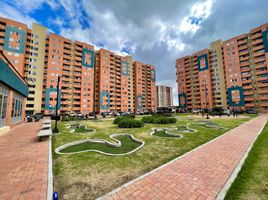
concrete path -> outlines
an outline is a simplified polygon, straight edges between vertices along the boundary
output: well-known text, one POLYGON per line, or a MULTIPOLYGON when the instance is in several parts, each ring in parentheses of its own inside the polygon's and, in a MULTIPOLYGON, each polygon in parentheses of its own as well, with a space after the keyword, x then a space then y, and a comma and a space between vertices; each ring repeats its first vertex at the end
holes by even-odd
POLYGON ((204 199, 209 200, 215 199, 223 188, 227 181, 231 176, 233 172, 262 129, 267 119, 267 115, 262 115, 230 131, 225 134, 193 151, 188 153, 153 171, 130 182, 102 197, 99 199, 120 200, 125 199, 129 200, 134 199, 147 200, 145 199, 162 200, 173 200, 171 199, 191 200, 204 199))
POLYGON ((41 125, 41 122, 31 122, 22 124, 12 129, 5 135, 0 137, 0 200, 18 199, 21 200, 25 199, 30 200, 46 199, 47 189, 48 167, 48 141, 39 142, 37 137, 38 131, 41 125))

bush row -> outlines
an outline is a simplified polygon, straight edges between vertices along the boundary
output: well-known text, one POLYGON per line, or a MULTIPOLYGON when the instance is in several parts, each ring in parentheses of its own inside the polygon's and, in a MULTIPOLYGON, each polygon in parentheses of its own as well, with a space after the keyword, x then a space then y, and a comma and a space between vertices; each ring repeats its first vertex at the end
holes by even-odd
POLYGON ((115 124, 119 124, 120 121, 127 119, 134 119, 135 117, 135 115, 127 115, 125 116, 120 116, 115 118, 113 122, 115 124))
POLYGON ((142 118, 141 121, 145 123, 160 124, 167 124, 176 123, 177 119, 176 121, 176 118, 171 117, 157 116, 146 116, 142 118))
POLYGON ((144 123, 142 121, 133 119, 132 118, 126 119, 126 118, 122 120, 118 123, 118 127, 121 128, 139 128, 144 126, 144 123))

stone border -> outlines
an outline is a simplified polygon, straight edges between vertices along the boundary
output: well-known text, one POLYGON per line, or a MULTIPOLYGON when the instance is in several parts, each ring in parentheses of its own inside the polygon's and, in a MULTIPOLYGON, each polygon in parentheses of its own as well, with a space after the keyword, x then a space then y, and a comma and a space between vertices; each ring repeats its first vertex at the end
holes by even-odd
MULTIPOLYGON (((175 134, 169 131, 174 131, 178 130, 178 128, 173 126, 172 128, 151 128, 152 131, 150 133, 151 136, 154 136, 163 138, 174 139, 178 139, 183 138, 183 135, 179 134, 175 134), (165 134, 172 136, 176 136, 174 137, 164 137, 155 135, 155 130, 158 131, 162 130, 160 129, 165 130, 165 134)), ((184 126, 188 129, 184 131, 180 131, 178 132, 185 133, 195 133, 198 131, 195 129, 189 128, 189 126, 185 125, 184 126), (193 130, 193 132, 187 131, 189 130, 193 130)))
POLYGON ((47 200, 51 200, 52 199, 53 191, 53 171, 52 166, 53 168, 52 157, 52 141, 51 136, 49 136, 48 147, 49 148, 48 155, 48 170, 47 187, 47 200))
POLYGON ((171 129, 176 130, 176 128, 157 128, 151 128, 152 131, 150 133, 151 136, 160 137, 160 138, 173 139, 179 139, 183 138, 183 135, 179 134, 174 134, 170 132, 169 132, 170 130, 171 132, 171 129), (155 135, 155 131, 162 131, 160 130, 164 130, 166 135, 173 136, 175 137, 164 137, 155 135), (170 129, 169 130, 168 132, 168 130, 166 129, 170 129))
MULTIPOLYGON (((71 127, 72 124, 67 124, 65 125, 68 130, 69 128, 70 130, 71 128, 70 133, 77 134, 88 134, 86 133, 73 133, 75 132, 75 128, 73 129, 72 130, 71 127)), ((87 126, 80 123, 79 124, 78 122, 79 126, 83 126, 82 125, 86 128, 84 129, 90 133, 91 132, 96 132, 96 129, 92 128, 89 129, 87 126)))
POLYGON ((181 159, 191 153, 196 151, 205 146, 213 142, 214 142, 222 137, 226 134, 228 134, 229 131, 234 130, 240 127, 241 125, 246 124, 255 119, 257 118, 254 118, 228 131, 213 139, 189 151, 182 155, 177 157, 170 161, 140 176, 128 182, 113 190, 104 195, 97 198, 96 200, 103 200, 107 199, 107 198, 121 190, 138 181, 160 170, 170 164, 175 162, 180 159, 181 159))
POLYGON ((259 136, 262 132, 267 122, 267 120, 266 120, 263 126, 255 138, 252 142, 243 156, 235 168, 226 182, 217 195, 215 199, 216 200, 224 200, 226 195, 230 188, 233 182, 234 182, 238 175, 248 156, 255 143, 259 136))
POLYGON ((86 152, 96 152, 104 155, 113 156, 120 156, 127 155, 133 153, 138 150, 144 146, 145 142, 136 138, 131 134, 126 134, 122 133, 124 134, 113 134, 109 136, 112 140, 116 141, 116 143, 113 143, 103 139, 89 139, 77 141, 71 143, 65 144, 61 146, 56 148, 55 151, 58 154, 74 154, 86 152), (113 138, 117 136, 130 136, 132 140, 142 145, 140 145, 140 146, 127 153, 119 154, 108 153, 93 149, 75 152, 65 153, 61 153, 60 151, 65 148, 68 147, 84 143, 88 142, 99 143, 105 144, 114 147, 121 147, 121 141, 120 141, 115 138, 113 138))

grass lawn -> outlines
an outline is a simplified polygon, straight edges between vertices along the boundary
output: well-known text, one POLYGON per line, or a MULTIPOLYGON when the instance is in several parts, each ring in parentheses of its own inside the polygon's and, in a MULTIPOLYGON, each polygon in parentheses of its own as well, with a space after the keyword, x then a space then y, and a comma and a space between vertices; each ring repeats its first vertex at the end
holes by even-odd
POLYGON ((145 142, 145 145, 137 151, 129 155, 113 157, 114 156, 107 156, 94 152, 87 152, 70 155, 68 154, 60 155, 53 153, 54 191, 59 192, 59 199, 94 199, 109 192, 113 189, 118 187, 127 182, 185 153, 219 136, 225 132, 249 120, 251 118, 234 118, 232 117, 225 119, 214 118, 209 120, 214 122, 225 129, 209 128, 201 126, 190 126, 204 120, 204 118, 195 118, 184 114, 182 115, 176 115, 177 120, 177 124, 166 124, 162 125, 154 124, 146 124, 143 128, 127 129, 117 128, 117 125, 113 124, 111 119, 107 119, 100 121, 84 121, 78 122, 88 127, 96 129, 96 132, 89 132, 89 134, 71 134, 69 129, 65 128, 65 122, 59 123, 61 134, 53 137, 52 140, 53 152, 58 147, 64 144, 84 139, 96 138, 103 139, 113 142, 108 136, 115 133, 126 133, 131 134, 136 138, 145 142), (150 136, 151 128, 172 128, 186 125, 190 128, 198 130, 194 133, 178 133, 184 136, 182 139, 173 139, 150 136))
POLYGON ((225 200, 242 200, 246 199, 255 200, 268 200, 268 125, 267 123, 264 129, 261 134, 256 141, 246 161, 233 184, 227 194, 225 200))

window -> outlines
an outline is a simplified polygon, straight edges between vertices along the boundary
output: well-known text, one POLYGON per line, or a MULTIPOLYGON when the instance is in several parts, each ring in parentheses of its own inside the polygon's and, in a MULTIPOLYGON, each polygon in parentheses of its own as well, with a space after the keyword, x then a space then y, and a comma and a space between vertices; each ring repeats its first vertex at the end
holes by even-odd
POLYGON ((18 93, 14 93, 12 104, 11 121, 12 124, 17 122, 20 121, 21 121, 22 117, 22 107, 23 97, 19 94, 18 93))
POLYGON ((2 127, 6 125, 6 118, 8 103, 8 90, 4 85, 0 84, 0 127, 2 127))

